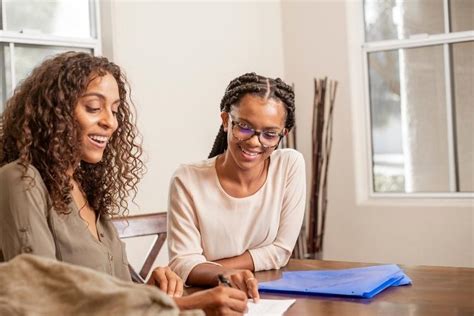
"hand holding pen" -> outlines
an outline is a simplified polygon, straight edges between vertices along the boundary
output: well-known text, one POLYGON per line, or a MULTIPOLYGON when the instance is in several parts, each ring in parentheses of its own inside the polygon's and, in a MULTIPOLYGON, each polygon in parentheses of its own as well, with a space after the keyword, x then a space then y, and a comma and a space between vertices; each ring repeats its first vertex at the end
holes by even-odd
POLYGON ((246 293, 250 297, 254 299, 252 300, 256 303, 259 301, 258 282, 251 272, 248 270, 237 270, 233 273, 227 274, 230 280, 222 274, 218 275, 219 284, 228 287, 234 287, 239 289, 246 293))

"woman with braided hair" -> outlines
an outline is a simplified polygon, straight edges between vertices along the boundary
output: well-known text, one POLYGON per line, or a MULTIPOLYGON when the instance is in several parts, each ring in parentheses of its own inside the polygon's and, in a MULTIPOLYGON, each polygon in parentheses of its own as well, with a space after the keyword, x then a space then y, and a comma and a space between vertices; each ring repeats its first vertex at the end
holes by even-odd
MULTIPOLYGON (((136 138, 138 134, 133 117, 133 107, 127 92, 127 82, 121 68, 104 57, 98 57, 85 53, 67 52, 45 60, 17 87, 0 118, 0 262, 24 254, 31 254, 98 271, 125 281, 132 281, 125 249, 110 219, 112 215, 127 213, 127 198, 137 192, 137 184, 144 170, 141 159, 142 149, 136 138)), ((183 282, 176 274, 167 267, 154 269, 147 283, 158 287, 174 299, 175 304, 182 309, 200 308, 213 315, 232 311, 242 314, 245 309, 247 297, 241 290, 221 287, 183 297, 183 282)), ((108 288, 101 293, 102 297, 121 297, 132 308, 135 301, 127 301, 120 291, 108 288)), ((50 280, 43 280, 47 286, 58 284, 58 292, 69 286, 55 282, 57 276, 52 275, 50 280)))
POLYGON ((168 244, 170 256, 170 267, 189 285, 216 285, 220 274, 226 276, 234 286, 243 290, 251 297, 258 299, 258 284, 252 272, 280 268, 288 262, 301 227, 305 206, 305 167, 302 155, 293 149, 277 149, 281 140, 293 126, 295 121, 294 93, 292 88, 279 79, 271 79, 250 72, 230 81, 220 105, 222 124, 208 159, 195 163, 180 166, 171 179, 169 197, 168 244))

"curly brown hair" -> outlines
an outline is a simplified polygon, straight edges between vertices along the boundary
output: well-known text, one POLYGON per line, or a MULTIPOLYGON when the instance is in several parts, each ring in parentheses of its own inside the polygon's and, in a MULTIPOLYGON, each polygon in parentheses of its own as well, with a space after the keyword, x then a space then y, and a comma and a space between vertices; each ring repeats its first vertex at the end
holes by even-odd
POLYGON ((142 153, 141 141, 135 123, 133 103, 126 93, 131 89, 121 68, 104 57, 97 57, 86 53, 66 52, 46 60, 32 71, 30 75, 17 86, 12 97, 8 100, 0 121, 0 167, 17 159, 23 167, 25 177, 30 164, 39 171, 51 198, 53 208, 59 213, 68 214, 68 205, 71 201, 72 185, 68 170, 74 169, 74 179, 79 182, 86 195, 90 207, 100 214, 123 214, 128 212, 128 197, 136 195, 138 182, 145 170, 141 157, 142 153), (90 82, 98 76, 103 76, 109 73, 117 80, 121 102, 117 115, 118 127, 110 139, 104 153, 102 161, 96 164, 91 164, 81 160, 81 129, 74 116, 74 109, 79 99, 85 92, 90 82))

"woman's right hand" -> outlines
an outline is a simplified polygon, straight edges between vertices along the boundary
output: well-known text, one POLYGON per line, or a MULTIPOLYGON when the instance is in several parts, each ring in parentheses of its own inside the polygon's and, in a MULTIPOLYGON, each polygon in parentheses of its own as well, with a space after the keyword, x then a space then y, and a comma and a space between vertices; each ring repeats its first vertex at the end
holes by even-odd
POLYGON ((219 286, 214 288, 197 292, 194 293, 188 296, 174 298, 175 301, 179 308, 183 310, 194 309, 202 309, 208 315, 243 315, 247 308, 247 295, 243 292, 235 288, 219 286))

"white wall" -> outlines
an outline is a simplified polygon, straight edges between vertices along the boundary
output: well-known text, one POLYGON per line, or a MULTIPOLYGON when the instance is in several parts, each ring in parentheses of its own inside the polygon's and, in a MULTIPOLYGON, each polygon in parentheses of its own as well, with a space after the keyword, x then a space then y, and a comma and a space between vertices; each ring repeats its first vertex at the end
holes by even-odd
POLYGON ((285 73, 288 80, 295 82, 298 100, 297 109, 298 142, 308 164, 310 160, 310 139, 311 109, 313 93, 312 78, 328 76, 339 81, 334 118, 334 130, 329 179, 329 204, 323 258, 329 260, 340 260, 370 262, 392 262, 404 264, 414 264, 458 266, 474 266, 474 209, 472 201, 422 200, 371 200, 367 200, 367 165, 365 159, 364 110, 360 42, 362 29, 357 27, 362 18, 360 2, 351 0, 340 1, 284 1, 282 6, 284 43, 285 73))
MULTIPOLYGON (((232 2, 122 1, 102 2, 104 53, 125 69, 132 87, 132 95, 137 106, 140 130, 144 139, 144 147, 148 157, 147 164, 148 172, 140 185, 137 200, 140 207, 134 212, 166 211, 169 179, 179 164, 207 158, 219 127, 219 104, 229 81, 240 74, 252 71, 269 76, 283 76, 283 56, 280 3, 276 2, 232 2)), ((139 251, 148 246, 141 242, 128 245, 128 251, 131 263, 139 262, 139 251)), ((160 254, 160 263, 167 263, 166 248, 160 254)))
MULTIPOLYGON (((139 116, 139 126, 144 137, 144 146, 149 158, 147 164, 149 171, 141 184, 138 199, 140 207, 135 212, 165 211, 169 178, 179 163, 203 159, 209 152, 219 124, 218 116, 220 99, 229 80, 245 71, 254 71, 271 76, 280 76, 296 84, 298 144, 310 170, 310 128, 314 77, 328 76, 339 81, 335 113, 333 150, 331 158, 329 185, 329 206, 326 230, 324 258, 334 260, 458 266, 474 266, 473 207, 465 202, 429 201, 366 201, 363 188, 367 187, 364 135, 362 81, 360 62, 360 45, 355 38, 355 25, 361 11, 356 1, 347 0, 313 1, 254 2, 241 1, 223 2, 155 2, 123 1, 105 2, 104 36, 104 52, 125 68, 131 82, 139 116)), ((148 245, 135 242, 128 250, 132 264, 140 261, 141 253, 148 245)), ((166 251, 161 251, 159 263, 167 263, 166 251)))

